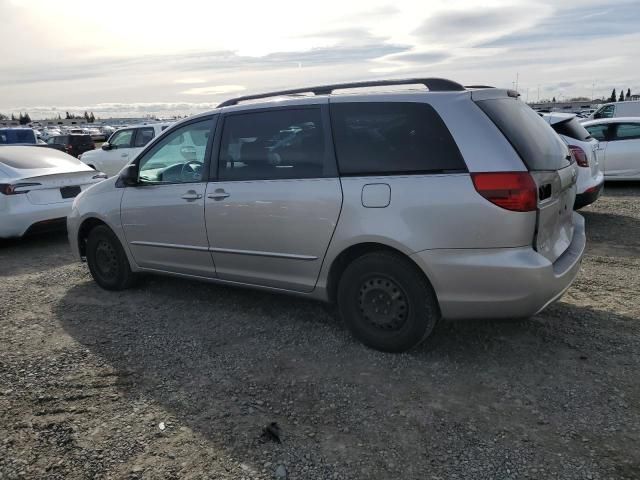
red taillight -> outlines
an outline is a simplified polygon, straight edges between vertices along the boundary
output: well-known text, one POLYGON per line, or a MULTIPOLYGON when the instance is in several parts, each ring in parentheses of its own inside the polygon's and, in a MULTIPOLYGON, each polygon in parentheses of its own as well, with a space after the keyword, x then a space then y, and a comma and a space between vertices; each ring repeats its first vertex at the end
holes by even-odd
POLYGON ((474 186, 477 192, 492 203, 507 210, 522 212, 535 211, 537 207, 537 188, 534 181, 528 172, 500 172, 492 173, 488 172, 486 173, 472 173, 471 175, 474 186))
POLYGON ((70 144, 69 144, 65 146, 66 151, 68 152, 72 150, 73 146, 70 144))
POLYGON ((577 164, 582 167, 589 167, 589 164, 587 156, 583 149, 581 147, 573 145, 569 145, 569 148, 577 164))
POLYGON ((17 184, 0 184, 0 193, 6 195, 12 195, 25 194, 29 192, 29 190, 24 188, 41 185, 40 183, 19 183, 17 184))

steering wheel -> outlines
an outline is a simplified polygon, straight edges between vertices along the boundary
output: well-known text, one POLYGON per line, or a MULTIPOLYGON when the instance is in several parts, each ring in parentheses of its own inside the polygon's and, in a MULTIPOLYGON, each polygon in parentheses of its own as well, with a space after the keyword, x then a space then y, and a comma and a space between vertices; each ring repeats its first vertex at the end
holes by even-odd
POLYGON ((190 180, 197 181, 201 179, 201 173, 203 166, 203 162, 195 160, 186 161, 182 166, 180 175, 183 180, 190 180), (187 177, 190 176, 191 178, 187 177))

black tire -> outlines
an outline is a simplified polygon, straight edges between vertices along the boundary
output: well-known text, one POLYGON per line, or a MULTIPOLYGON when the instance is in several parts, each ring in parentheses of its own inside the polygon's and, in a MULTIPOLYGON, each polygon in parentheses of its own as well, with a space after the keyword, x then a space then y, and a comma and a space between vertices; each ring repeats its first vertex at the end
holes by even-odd
POLYGON ((107 290, 123 290, 128 288, 133 284, 135 277, 131 270, 127 257, 119 240, 115 234, 106 225, 101 225, 92 229, 89 234, 87 243, 86 254, 87 263, 90 271, 95 281, 103 288, 107 290))
POLYGON ((406 258, 391 252, 380 251, 366 254, 356 259, 346 267, 339 281, 337 300, 340 315, 355 337, 369 347, 386 352, 403 352, 417 346, 430 335, 440 317, 439 307, 431 285, 415 264, 406 258))

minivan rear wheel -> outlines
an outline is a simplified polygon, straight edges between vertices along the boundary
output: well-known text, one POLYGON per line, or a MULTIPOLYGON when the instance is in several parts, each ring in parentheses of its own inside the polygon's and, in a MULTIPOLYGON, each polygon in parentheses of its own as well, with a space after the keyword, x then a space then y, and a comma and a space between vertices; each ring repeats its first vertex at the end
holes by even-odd
POLYGON ((395 253, 379 251, 366 254, 356 259, 346 267, 339 281, 337 299, 340 316, 357 339, 366 345, 375 349, 388 352, 403 352, 419 344, 430 335, 440 316, 437 302, 431 286, 425 277, 411 261, 395 253))
POLYGON ((86 258, 89 269, 95 281, 103 288, 109 290, 122 290, 130 287, 133 283, 134 279, 134 275, 130 268, 128 260, 120 242, 115 234, 106 225, 100 225, 91 230, 88 237, 86 249, 86 258))

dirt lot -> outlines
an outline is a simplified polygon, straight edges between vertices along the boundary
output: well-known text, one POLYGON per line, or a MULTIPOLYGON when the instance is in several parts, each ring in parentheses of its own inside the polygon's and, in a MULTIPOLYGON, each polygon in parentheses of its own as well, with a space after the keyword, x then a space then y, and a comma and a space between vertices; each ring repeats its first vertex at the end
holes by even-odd
POLYGON ((640 479, 640 185, 607 186, 606 195, 593 207, 584 210, 590 238, 580 277, 561 302, 531 320, 442 323, 433 338, 416 351, 402 355, 381 354, 358 345, 323 305, 285 297, 158 277, 146 279, 138 288, 122 293, 105 292, 92 283, 86 267, 71 258, 64 234, 1 244, 0 248, 0 478, 272 478, 284 474, 297 479, 347 479, 364 478, 441 479, 528 478, 591 479, 640 479), (260 438, 264 424, 277 421, 282 431, 282 444, 260 438))

